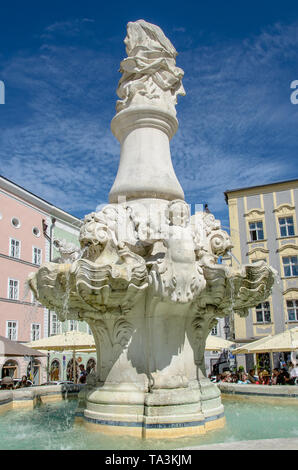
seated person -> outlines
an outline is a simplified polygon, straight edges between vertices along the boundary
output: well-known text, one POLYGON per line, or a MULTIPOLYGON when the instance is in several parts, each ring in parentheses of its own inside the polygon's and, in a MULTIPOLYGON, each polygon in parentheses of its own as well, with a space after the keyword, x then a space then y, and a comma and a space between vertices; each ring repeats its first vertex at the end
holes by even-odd
POLYGON ((248 374, 247 375, 247 379, 248 379, 250 383, 255 384, 256 384, 257 381, 255 377, 255 371, 254 369, 250 369, 248 374))
POLYGON ((30 384, 27 379, 27 376, 25 375, 23 375, 20 382, 19 381, 16 387, 17 388, 22 388, 29 387, 30 385, 30 384))
POLYGON ((237 383, 240 384, 249 384, 251 383, 249 379, 248 380, 248 375, 244 373, 243 373, 240 379, 239 379, 237 383))
POLYGON ((82 384, 86 383, 87 373, 83 364, 82 364, 79 366, 80 370, 79 383, 83 383, 82 384))
POLYGON ((9 376, 5 376, 1 381, 1 388, 2 390, 13 389, 13 379, 9 376))
POLYGON ((294 383, 294 379, 290 377, 290 375, 286 368, 282 368, 280 373, 283 381, 282 385, 293 385, 294 383))
POLYGON ((271 381, 271 378, 269 372, 267 370, 263 370, 265 371, 260 372, 259 377, 259 383, 263 385, 270 385, 271 381))

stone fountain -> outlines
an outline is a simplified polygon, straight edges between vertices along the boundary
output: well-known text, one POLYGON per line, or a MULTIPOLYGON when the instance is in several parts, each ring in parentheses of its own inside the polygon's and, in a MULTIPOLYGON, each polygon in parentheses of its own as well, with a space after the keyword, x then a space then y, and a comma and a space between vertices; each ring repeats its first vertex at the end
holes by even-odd
POLYGON ((176 50, 159 27, 141 20, 128 23, 125 41, 127 56, 121 63, 120 70, 122 74, 117 91, 119 99, 111 126, 112 132, 122 145, 118 172, 109 196, 109 203, 100 211, 86 215, 80 234, 81 254, 66 262, 46 263, 28 281, 36 297, 44 306, 56 311, 61 321, 68 319, 87 321, 93 333, 97 351, 97 376, 91 376, 80 399, 78 412, 86 424, 100 431, 145 437, 176 437, 199 434, 224 425, 224 411, 219 390, 206 376, 204 362, 205 340, 219 318, 234 313, 246 317, 249 308, 265 300, 270 294, 274 279, 274 270, 262 262, 243 266, 236 269, 218 263, 218 258, 225 255, 232 247, 230 238, 210 212, 199 211, 192 216, 172 166, 169 143, 178 128, 175 108, 178 94, 185 95, 182 83, 183 71, 176 66, 176 50))

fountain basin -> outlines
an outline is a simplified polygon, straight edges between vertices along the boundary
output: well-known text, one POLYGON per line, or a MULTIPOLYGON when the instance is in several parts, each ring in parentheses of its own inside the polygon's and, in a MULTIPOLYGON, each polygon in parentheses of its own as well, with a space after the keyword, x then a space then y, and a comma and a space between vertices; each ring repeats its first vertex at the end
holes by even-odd
POLYGON ((37 405, 64 400, 69 397, 73 396, 77 398, 78 394, 85 385, 77 384, 64 384, 60 385, 38 386, 13 390, 0 390, 0 415, 4 412, 13 410, 14 409, 34 409, 37 405))
MULTIPOLYGON (((196 436, 183 437, 179 439, 149 439, 145 440, 130 436, 106 435, 86 429, 76 421, 76 414, 78 403, 74 398, 61 399, 36 406, 32 409, 24 408, 10 409, 0 415, 0 450, 27 449, 85 450, 89 449, 120 450, 143 450, 158 449, 163 450, 178 449, 182 450, 201 446, 208 446, 214 444, 220 444, 220 448, 233 445, 246 440, 249 449, 249 442, 256 440, 260 441, 259 449, 263 448, 260 439, 266 439, 267 449, 269 439, 293 439, 298 437, 298 398, 290 398, 276 397, 243 396, 227 394, 222 389, 222 400, 225 407, 226 423, 224 428, 215 430, 209 433, 196 436)), ((287 394, 290 387, 276 387, 283 393, 287 394)), ((275 387, 263 386, 264 393, 275 387)), ((2 391, 0 397, 2 403, 6 392, 2 391)), ((55 386, 57 395, 59 395, 59 386, 55 386)), ((35 387, 43 390, 48 387, 35 387)), ((244 391, 245 385, 241 385, 244 391)), ((60 392, 60 398, 64 397, 60 392)), ((56 391, 51 388, 51 392, 56 391)))

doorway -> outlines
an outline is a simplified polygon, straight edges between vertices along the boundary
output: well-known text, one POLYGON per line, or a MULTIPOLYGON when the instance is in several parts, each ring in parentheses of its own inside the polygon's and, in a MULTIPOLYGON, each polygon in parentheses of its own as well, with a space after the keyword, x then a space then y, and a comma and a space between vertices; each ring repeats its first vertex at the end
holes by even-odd
POLYGON ((2 371, 2 378, 9 376, 12 378, 18 378, 18 363, 14 360, 8 360, 3 364, 2 371))

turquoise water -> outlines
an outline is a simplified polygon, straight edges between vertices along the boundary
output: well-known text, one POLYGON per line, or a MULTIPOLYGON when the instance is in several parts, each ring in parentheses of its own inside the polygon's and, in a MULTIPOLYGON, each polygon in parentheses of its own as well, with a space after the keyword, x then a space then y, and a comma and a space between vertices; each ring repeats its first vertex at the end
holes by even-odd
POLYGON ((26 449, 49 450, 72 450, 97 449, 112 450, 163 449, 167 450, 191 446, 243 440, 290 437, 298 437, 298 405, 288 404, 277 401, 273 402, 264 399, 252 400, 248 397, 245 401, 232 398, 222 399, 225 407, 226 423, 225 428, 198 437, 163 440, 142 440, 124 436, 113 437, 86 430, 83 426, 74 423, 75 413, 77 404, 76 400, 65 401, 43 405, 33 410, 13 410, 0 415, 0 450, 13 449, 17 450, 26 449))

